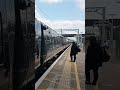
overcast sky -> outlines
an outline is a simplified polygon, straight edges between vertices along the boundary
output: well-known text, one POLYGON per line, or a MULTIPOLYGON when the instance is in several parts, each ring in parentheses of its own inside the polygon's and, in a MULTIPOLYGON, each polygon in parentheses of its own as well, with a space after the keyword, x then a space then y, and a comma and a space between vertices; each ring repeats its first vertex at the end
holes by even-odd
MULTIPOLYGON (((35 7, 35 17, 49 26, 53 29, 80 29, 80 33, 85 33, 85 1, 83 0, 34 0, 36 1, 35 4, 36 4, 35 7)), ((71 33, 77 33, 75 32, 68 32, 71 33)))

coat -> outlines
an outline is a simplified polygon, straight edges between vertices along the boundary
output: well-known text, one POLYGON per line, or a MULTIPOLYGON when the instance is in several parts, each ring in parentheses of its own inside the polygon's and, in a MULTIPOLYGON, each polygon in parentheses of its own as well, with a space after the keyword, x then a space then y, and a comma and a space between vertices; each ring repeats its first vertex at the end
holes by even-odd
POLYGON ((102 49, 98 46, 88 46, 87 52, 85 60, 85 65, 95 68, 101 66, 102 64, 102 49))
POLYGON ((78 52, 78 48, 76 44, 73 44, 71 48, 70 57, 72 55, 76 55, 78 52))

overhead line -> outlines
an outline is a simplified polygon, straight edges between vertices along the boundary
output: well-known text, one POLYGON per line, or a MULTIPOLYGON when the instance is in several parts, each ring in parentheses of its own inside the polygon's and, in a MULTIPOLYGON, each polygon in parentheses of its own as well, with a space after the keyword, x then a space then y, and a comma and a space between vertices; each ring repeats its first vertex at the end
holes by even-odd
POLYGON ((34 4, 38 7, 38 11, 39 10, 43 13, 45 13, 43 14, 47 16, 47 18, 51 19, 40 7, 36 4, 34 4))

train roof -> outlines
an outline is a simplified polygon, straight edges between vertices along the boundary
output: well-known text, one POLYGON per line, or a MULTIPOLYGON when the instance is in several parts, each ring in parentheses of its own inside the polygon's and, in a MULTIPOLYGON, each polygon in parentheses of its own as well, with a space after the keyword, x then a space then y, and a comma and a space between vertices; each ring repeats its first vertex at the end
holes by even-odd
POLYGON ((56 33, 60 36, 66 38, 67 40, 74 41, 70 39, 61 35, 62 34, 57 33, 57 31, 56 31, 50 27, 45 24, 41 21, 36 18, 35 17, 35 21, 37 21, 37 22, 42 24, 48 27, 48 29, 50 29, 56 33))
POLYGON ((63 37, 65 37, 60 34, 56 32, 58 31, 56 31, 47 25, 45 24, 41 21, 36 18, 35 17, 35 21, 36 21, 41 24, 47 27, 49 27, 47 28, 52 30, 59 35, 63 37))

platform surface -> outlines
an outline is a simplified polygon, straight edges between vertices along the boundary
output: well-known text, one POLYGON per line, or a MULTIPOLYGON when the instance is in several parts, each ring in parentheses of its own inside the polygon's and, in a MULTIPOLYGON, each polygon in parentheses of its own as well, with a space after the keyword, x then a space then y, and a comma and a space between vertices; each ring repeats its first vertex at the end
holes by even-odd
MULTIPOLYGON (((70 62, 70 47, 56 60, 56 64, 55 62, 52 68, 51 66, 51 70, 49 70, 48 74, 47 72, 44 78, 40 80, 38 80, 37 85, 37 89, 35 90, 120 90, 119 82, 120 80, 119 75, 120 77, 119 71, 120 73, 120 60, 115 58, 111 57, 111 60, 109 62, 103 63, 103 66, 99 68, 99 75, 98 82, 96 86, 90 85, 85 85, 85 54, 84 50, 80 49, 82 50, 81 52, 77 54, 76 59, 77 57, 76 62, 70 62), (39 83, 40 82, 42 83, 39 83)), ((93 79, 93 74, 92 76, 91 74, 91 79, 93 79)), ((92 74, 92 70, 91 73, 92 74)))
POLYGON ((47 77, 44 77, 42 81, 39 81, 38 79, 37 86, 36 90, 85 90, 85 86, 84 81, 85 80, 84 73, 84 51, 81 51, 81 52, 77 54, 77 57, 76 62, 71 62, 70 57, 70 46, 63 54, 52 68, 48 73, 46 76, 47 77), (38 87, 38 84, 40 82, 42 83, 40 83, 38 87))

